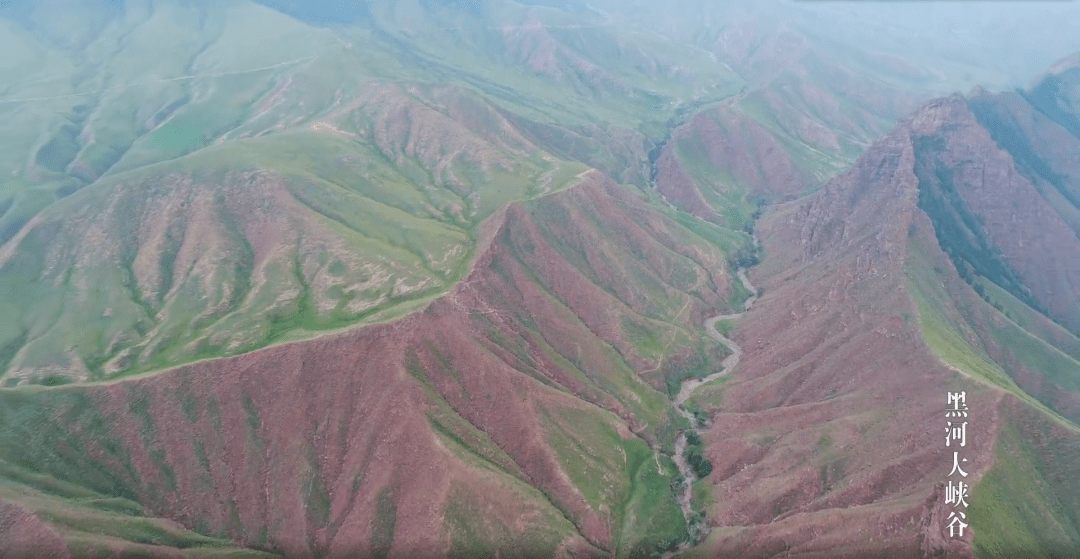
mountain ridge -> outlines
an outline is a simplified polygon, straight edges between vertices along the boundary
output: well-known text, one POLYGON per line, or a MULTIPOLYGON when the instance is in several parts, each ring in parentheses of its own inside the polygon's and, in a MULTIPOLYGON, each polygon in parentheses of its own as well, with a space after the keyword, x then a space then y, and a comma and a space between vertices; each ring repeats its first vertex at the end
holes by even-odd
POLYGON ((160 0, 125 4, 114 18, 79 20, 77 9, 23 28, 0 17, 0 31, 20 54, 1 66, 0 112, 10 133, 0 140, 0 395, 0 554, 35 552, 100 559, 250 557, 803 557, 1056 557, 1079 547, 1080 343, 1076 330, 1075 252, 1080 249, 1076 74, 1068 65, 1024 91, 938 98, 942 91, 1004 76, 992 49, 965 52, 956 37, 897 50, 901 21, 874 50, 851 47, 871 29, 839 30, 860 8, 838 8, 830 22, 808 4, 788 21, 765 8, 737 5, 724 23, 711 10, 633 2, 617 11, 605 0, 584 11, 511 2, 368 2, 348 25, 238 0, 221 5, 160 0), (961 539, 945 538, 943 402, 951 391, 966 391, 973 413, 965 455, 971 476, 970 528, 961 539), (737 356, 738 365, 681 399, 680 387, 714 374, 737 356), (734 279, 747 266, 754 284, 734 279))
MULTIPOLYGON (((923 210, 920 193, 927 179, 917 171, 928 159, 917 147, 923 139, 944 133, 956 135, 942 151, 957 150, 956 160, 972 160, 963 151, 980 144, 1009 160, 976 121, 965 98, 954 96, 924 106, 866 152, 851 170, 806 199, 790 202, 765 215, 758 233, 769 256, 753 275, 766 293, 740 323, 734 337, 746 352, 740 368, 725 383, 704 387, 694 400, 712 419, 705 438, 708 458, 714 463, 714 495, 708 516, 713 532, 700 549, 685 557, 707 557, 733 553, 817 557, 897 556, 1013 557, 1018 553, 1060 553, 1077 545, 1067 508, 1045 510, 1008 525, 1016 532, 1000 533, 985 527, 1005 523, 1001 483, 1022 484, 998 445, 1016 450, 1016 438, 1002 436, 1018 429, 1033 438, 1031 416, 1056 424, 1054 438, 1063 450, 1080 448, 1080 427, 1057 413, 1076 395, 1059 386, 1034 398, 1028 391, 1037 382, 1035 369, 1020 373, 1015 361, 1002 361, 1006 346, 985 328, 995 311, 959 273, 938 243, 935 224, 923 210), (938 436, 937 403, 947 390, 965 390, 973 415, 965 454, 975 466, 971 476, 973 532, 961 539, 945 539, 939 531, 947 510, 940 497, 949 460, 938 436), (1042 521, 1067 528, 1052 533, 1035 528, 1042 521), (779 478, 787 482, 768 493, 766 480, 779 478), (874 449, 878 440, 900 442, 900 447, 874 449)), ((1047 466, 1053 455, 1026 454, 1032 467, 1053 469, 1056 479, 1044 482, 1066 491, 1067 465, 1047 466)))
MULTIPOLYGON (((490 245, 476 260, 474 272, 446 296, 397 321, 273 347, 235 357, 199 362, 149 376, 81 387, 53 388, 31 398, 33 414, 8 417, 9 433, 25 432, 16 425, 40 421, 59 429, 71 429, 74 444, 89 446, 83 456, 62 452, 49 462, 35 455, 41 444, 24 445, 11 438, 2 444, 13 461, 64 477, 88 476, 83 482, 106 494, 116 493, 139 501, 156 514, 227 536, 231 540, 298 558, 326 553, 334 556, 365 548, 366 530, 350 530, 349 543, 338 542, 322 527, 330 519, 362 527, 367 508, 384 498, 342 490, 342 477, 350 467, 363 477, 364 492, 388 486, 396 506, 402 522, 420 513, 423 519, 436 519, 426 504, 432 492, 419 487, 408 491, 393 479, 428 479, 420 455, 445 453, 450 443, 431 432, 446 434, 497 469, 499 479, 510 476, 539 486, 547 497, 534 503, 547 519, 568 517, 576 528, 560 537, 563 544, 579 550, 599 546, 623 555, 631 552, 630 545, 663 545, 663 538, 676 539, 685 526, 662 472, 651 469, 653 451, 639 436, 657 445, 670 445, 673 435, 665 423, 675 421, 662 412, 664 381, 654 380, 654 388, 636 379, 628 366, 602 365, 611 357, 644 368, 645 361, 635 356, 635 346, 618 340, 626 334, 610 329, 595 306, 569 291, 565 279, 546 288, 564 302, 552 307, 544 290, 533 288, 511 295, 533 281, 513 263, 521 257, 506 248, 539 239, 540 229, 523 228, 530 219, 523 209, 503 209, 501 219, 485 228, 490 245), (610 478, 623 462, 606 463, 621 456, 585 435, 593 424, 609 429, 616 439, 627 441, 622 461, 633 455, 637 465, 623 474, 642 487, 627 493, 634 511, 666 505, 672 524, 652 537, 613 522, 624 513, 607 508, 622 503, 625 497, 606 496, 608 489, 597 492, 576 469, 566 470, 573 455, 552 451, 576 439, 594 447, 586 466, 610 478), (418 445, 428 451, 378 461, 390 468, 372 479, 376 462, 353 463, 364 444, 338 449, 330 441, 347 433, 388 433, 408 448, 418 445), (306 537, 295 529, 273 529, 273 519, 262 520, 244 503, 263 502, 256 485, 261 477, 270 486, 292 492, 312 483, 300 501, 309 512, 289 507, 273 514, 292 514, 281 518, 288 525, 311 527, 306 537), (215 498, 199 489, 206 482, 233 496, 241 524, 230 522, 228 511, 212 504, 215 498), (505 316, 484 299, 500 294, 521 298, 529 312, 505 316), (594 334, 610 340, 609 350, 588 349, 579 342, 594 334), (553 415, 556 408, 563 414, 586 414, 589 420, 571 427, 553 415), (122 483, 111 485, 97 473, 119 466, 122 483), (268 544, 254 537, 260 525, 270 528, 268 544), (103 425, 119 439, 97 442, 103 425), (287 411, 296 394, 302 394, 303 408, 287 411), (268 374, 282 390, 264 391, 268 374), (301 426, 309 430, 294 443, 291 433, 301 426), (361 427, 380 416, 385 428, 361 427), (321 426, 325 420, 349 429, 337 431, 321 426), (523 399, 534 404, 519 410, 509 406, 523 399), (304 471, 325 472, 325 478, 308 478, 304 471), (72 397, 85 402, 76 408, 65 402, 72 397), (45 417, 72 417, 62 425, 45 417), (577 343, 566 340, 567 330, 577 333, 577 343), (338 381, 329 382, 325 375, 335 370, 338 381), (583 316, 589 325, 567 321, 583 316), (647 490, 654 496, 644 499, 636 492, 647 490), (522 419, 521 427, 513 427, 512 416, 522 419), (371 402, 371 411, 361 412, 364 401, 371 402), (329 504, 329 516, 317 516, 329 504), (554 323, 539 322, 544 317, 553 317, 554 323), (585 494, 588 504, 573 496, 585 494), (462 324, 476 324, 463 331, 462 324), (313 405, 325 401, 328 407, 313 405)), ((549 197, 606 200, 605 211, 640 211, 646 219, 628 229, 659 235, 674 224, 594 171, 577 186, 549 197)), ((419 547, 394 548, 408 555, 439 553, 448 540, 433 539, 456 533, 452 518, 441 533, 406 540, 419 547)), ((692 312, 668 315, 691 324, 704 313, 701 303, 686 302, 692 312)), ((430 520, 398 525, 394 533, 413 533, 430 520)), ((621 293, 638 312, 654 313, 632 294, 621 293)), ((587 281, 576 288, 618 301, 587 281)), ((657 376, 686 374, 670 365, 657 371, 657 376)), ((540 282, 552 281, 551 271, 536 268, 540 282)), ((11 391, 4 407, 26 410, 25 404, 16 405, 11 391)), ((403 452, 370 440, 377 452, 403 452)), ((698 253, 683 251, 700 258, 716 250, 702 245, 698 253)), ((511 552, 513 544, 498 538, 492 544, 511 552)), ((723 257, 713 252, 714 263, 724 263, 723 257)), ((551 262, 541 252, 539 262, 551 262)), ((591 281, 605 281, 602 273, 591 281)), ((711 304, 721 301, 715 292, 711 304)), ((50 435, 48 429, 33 437, 50 435)), ((557 277, 573 277, 564 271, 557 277)))

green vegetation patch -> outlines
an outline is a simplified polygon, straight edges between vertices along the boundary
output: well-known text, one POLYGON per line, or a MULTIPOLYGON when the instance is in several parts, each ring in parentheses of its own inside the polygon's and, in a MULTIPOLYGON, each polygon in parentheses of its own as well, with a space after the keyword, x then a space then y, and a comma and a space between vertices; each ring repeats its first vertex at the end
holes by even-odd
POLYGON ((376 506, 376 513, 371 525, 371 537, 372 557, 376 559, 385 559, 388 555, 393 543, 397 519, 396 502, 390 487, 384 487, 378 494, 376 506))
POLYGON ((702 336, 701 345, 693 348, 693 352, 688 356, 677 359, 670 358, 665 361, 662 371, 668 396, 673 400, 680 390, 684 380, 694 378, 704 378, 716 372, 722 359, 731 353, 729 349, 712 339, 702 336), (709 351, 714 348, 720 348, 720 351, 709 351))
POLYGON ((978 338, 955 307, 933 267, 918 244, 913 244, 914 250, 909 252, 906 276, 909 290, 919 310, 919 322, 923 337, 931 349, 946 363, 963 371, 977 376, 984 381, 1015 393, 1022 393, 1009 376, 983 352, 972 347, 968 340, 978 338))
POLYGON ((909 290, 919 310, 919 324, 924 339, 929 347, 944 363, 987 383, 994 385, 1009 392, 1018 398, 1053 417, 1066 422, 1057 412, 1019 387, 1006 371, 989 357, 984 348, 971 341, 981 339, 977 334, 947 292, 940 278, 943 271, 935 270, 927 255, 928 247, 924 247, 917 237, 912 237, 906 269, 906 276, 909 290))
POLYGON ((735 319, 725 319, 716 321, 715 326, 717 331, 725 337, 730 338, 734 332, 735 328, 735 319))
POLYGON ((1039 313, 995 284, 982 278, 976 278, 976 285, 981 285, 984 289, 984 299, 993 306, 1024 331, 1044 342, 1051 345, 1056 349, 1074 359, 1080 360, 1080 339, 1069 331, 1039 313))
POLYGON ((996 447, 994 466, 971 491, 968 522, 974 534, 973 548, 978 559, 1012 559, 1018 557, 1037 559, 1061 559, 1074 556, 1080 544, 1080 431, 1063 428, 1034 409, 1026 407, 1016 414, 1006 413, 996 447))
POLYGON ((698 387, 690 398, 686 401, 685 406, 694 416, 699 426, 703 426, 708 417, 708 411, 722 408, 724 401, 724 386, 733 378, 730 372, 698 387))
MULTIPOLYGON (((507 524, 498 514, 493 514, 483 494, 474 488, 455 481, 448 496, 444 525, 451 538, 451 547, 448 556, 457 559, 512 557, 532 558, 553 557, 562 542, 578 535, 572 524, 550 506, 535 489, 529 488, 534 495, 520 495, 542 512, 538 518, 524 526, 507 524)), ((519 493, 525 489, 518 488, 519 493)))
MULTIPOLYGON (((70 546, 76 557, 93 557, 110 547, 130 549, 135 544, 154 546, 157 552, 185 550, 185 557, 269 557, 268 554, 243 550, 234 546, 227 540, 203 535, 180 528, 171 521, 146 517, 142 506, 129 499, 109 496, 49 475, 30 471, 0 459, 0 499, 21 505, 32 511, 42 520, 57 530, 70 546)), ((101 557, 109 557, 113 555, 102 553, 101 557)))
POLYGON ((51 388, 27 387, 14 390, 0 390, 0 456, 11 465, 26 471, 35 472, 86 488, 102 495, 135 501, 140 480, 135 471, 125 442, 113 429, 113 418, 101 410, 97 401, 79 389, 69 387, 51 388))
POLYGON ((1026 367, 1043 375, 1048 380, 1067 391, 1080 392, 1080 362, 1011 322, 992 326, 995 336, 1002 347, 1020 361, 1026 367))
POLYGON ((654 452, 641 440, 631 440, 627 450, 629 470, 632 474, 630 495, 624 506, 620 541, 616 553, 616 557, 640 558, 649 557, 658 550, 672 550, 680 543, 689 539, 686 522, 671 490, 671 478, 658 471, 654 452))
POLYGON ((608 512, 617 534, 616 557, 646 557, 655 550, 671 548, 688 537, 684 518, 670 489, 671 477, 658 470, 655 452, 641 439, 623 439, 612 424, 619 420, 608 412, 598 409, 592 412, 576 408, 563 408, 551 410, 538 406, 549 443, 563 468, 593 510, 608 512))

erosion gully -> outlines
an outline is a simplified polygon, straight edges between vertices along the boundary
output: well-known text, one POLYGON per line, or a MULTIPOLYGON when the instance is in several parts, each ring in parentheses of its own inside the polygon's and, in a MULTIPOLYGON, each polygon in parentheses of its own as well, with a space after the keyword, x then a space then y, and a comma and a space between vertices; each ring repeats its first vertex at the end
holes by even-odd
MULTIPOLYGON (((692 426, 696 425, 695 416, 685 408, 685 403, 693 394, 701 386, 725 375, 737 365, 743 354, 740 346, 717 330, 716 325, 719 321, 739 318, 748 310, 757 298, 756 291, 747 277, 745 269, 738 269, 737 276, 745 288, 752 294, 744 303, 744 312, 715 315, 705 320, 704 326, 708 335, 728 347, 733 352, 722 360, 720 370, 705 377, 684 380, 674 402, 677 412, 688 419, 692 426)), ((700 526, 691 525, 693 482, 697 479, 697 475, 687 461, 685 455, 687 448, 686 433, 684 429, 678 433, 675 445, 675 453, 673 458, 682 476, 686 481, 681 495, 677 499, 687 522, 690 535, 689 541, 681 544, 674 550, 661 554, 662 559, 669 559, 693 547, 705 534, 700 526)))

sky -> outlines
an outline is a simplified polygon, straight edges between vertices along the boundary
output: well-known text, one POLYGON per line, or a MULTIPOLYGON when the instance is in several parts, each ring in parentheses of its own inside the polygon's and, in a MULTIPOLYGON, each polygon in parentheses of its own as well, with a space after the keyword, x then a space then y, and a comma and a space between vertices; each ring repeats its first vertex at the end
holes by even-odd
MULTIPOLYGON (((505 6, 527 4, 542 10, 562 10, 570 16, 654 29, 674 39, 705 47, 727 26, 734 25, 751 14, 833 42, 840 48, 886 51, 917 59, 940 56, 998 70, 1010 76, 1010 83, 986 85, 1024 87, 1057 61, 1080 50, 1080 3, 1074 0, 982 1, 922 1, 726 0, 0 0, 0 14, 40 29, 57 41, 64 41, 65 30, 73 29, 70 18, 98 26, 121 11, 125 4, 236 2, 255 1, 317 26, 363 25, 373 11, 391 9, 398 13, 410 13, 398 6, 413 5, 413 10, 434 13, 450 11, 481 17, 510 13, 505 6), (382 3, 394 8, 372 7, 382 3)), ((77 46, 78 36, 68 40, 77 46)))

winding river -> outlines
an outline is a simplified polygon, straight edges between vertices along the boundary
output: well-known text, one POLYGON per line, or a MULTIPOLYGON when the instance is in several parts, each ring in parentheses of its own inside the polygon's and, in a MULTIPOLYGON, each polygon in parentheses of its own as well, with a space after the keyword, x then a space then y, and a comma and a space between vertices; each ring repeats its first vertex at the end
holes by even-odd
MULTIPOLYGON (((756 291, 747 278, 745 269, 739 269, 737 275, 742 284, 752 295, 744 302, 744 311, 739 313, 716 315, 707 319, 704 324, 707 334, 730 349, 732 353, 721 362, 721 368, 716 372, 701 378, 693 378, 684 380, 674 402, 677 411, 689 420, 692 426, 696 425, 695 418, 685 407, 685 403, 693 394, 701 386, 725 375, 737 365, 743 354, 740 346, 717 330, 716 325, 719 321, 739 318, 748 310, 757 298, 756 291)), ((698 477, 685 458, 687 444, 685 431, 680 431, 676 440, 674 460, 686 482, 682 495, 678 495, 678 501, 688 524, 692 511, 691 502, 694 482, 698 477)), ((690 541, 682 544, 674 550, 663 554, 662 559, 668 559, 691 548, 698 539, 700 527, 687 525, 690 531, 690 541)))

